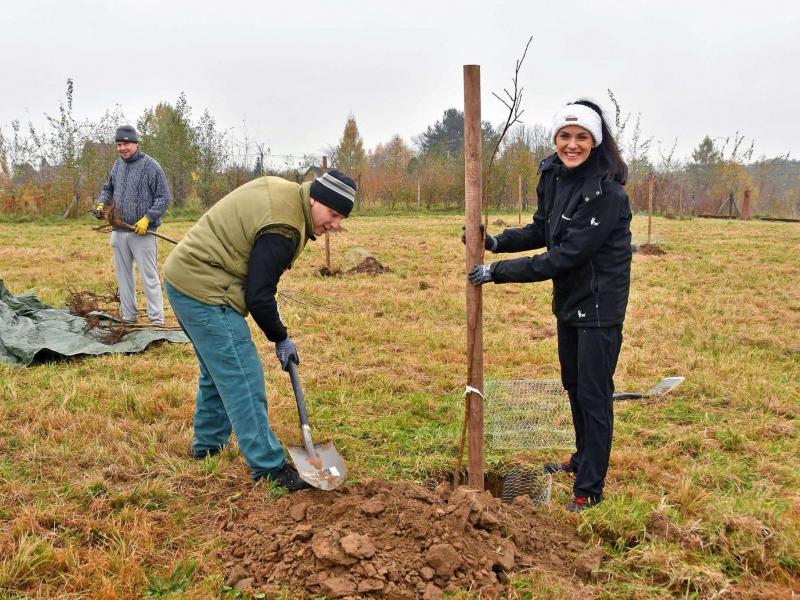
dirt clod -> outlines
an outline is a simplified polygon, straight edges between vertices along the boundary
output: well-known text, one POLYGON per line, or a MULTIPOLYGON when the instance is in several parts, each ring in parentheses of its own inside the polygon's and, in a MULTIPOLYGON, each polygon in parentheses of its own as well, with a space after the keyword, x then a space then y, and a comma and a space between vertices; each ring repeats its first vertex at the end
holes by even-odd
POLYGON ((443 591, 438 587, 434 584, 429 582, 424 589, 423 600, 439 600, 443 595, 443 591))
POLYGON ((338 576, 326 579, 320 582, 320 587, 326 598, 332 599, 341 598, 353 594, 357 589, 357 585, 351 578, 344 576, 338 576))
POLYGON ((305 503, 300 503, 291 507, 289 512, 290 516, 293 520, 298 522, 301 521, 305 518, 307 506, 305 503))
POLYGON ((353 533, 341 538, 340 543, 345 553, 351 556, 362 559, 371 557, 375 554, 376 550, 375 546, 369 535, 361 535, 353 533))
POLYGON ((367 515, 374 516, 378 515, 386 510, 386 506, 381 500, 377 498, 373 498, 364 502, 361 506, 362 512, 367 515))
POLYGON ((319 267, 318 274, 322 277, 341 277, 343 274, 342 270, 339 267, 331 269, 326 266, 319 267))
POLYGON ((463 561, 452 545, 448 544, 437 544, 430 547, 427 552, 425 558, 428 565, 433 568, 437 576, 448 578, 462 565, 463 561))
POLYGON ((222 527, 223 548, 218 555, 226 580, 233 584, 250 578, 249 589, 256 593, 280 587, 328 598, 371 598, 440 599, 443 594, 470 588, 485 597, 503 597, 509 581, 506 571, 533 568, 568 573, 583 545, 569 526, 555 522, 531 503, 505 505, 488 493, 438 486, 434 492, 407 482, 370 481, 343 486, 332 493, 313 490, 286 495, 274 501, 256 493, 238 499, 231 527, 222 527))
POLYGON ((248 591, 252 589, 253 582, 253 578, 246 578, 240 580, 233 586, 235 590, 248 591))
POLYGON ((578 576, 582 578, 590 578, 600 567, 602 559, 604 555, 604 549, 600 546, 595 546, 580 556, 575 563, 575 571, 578 576))

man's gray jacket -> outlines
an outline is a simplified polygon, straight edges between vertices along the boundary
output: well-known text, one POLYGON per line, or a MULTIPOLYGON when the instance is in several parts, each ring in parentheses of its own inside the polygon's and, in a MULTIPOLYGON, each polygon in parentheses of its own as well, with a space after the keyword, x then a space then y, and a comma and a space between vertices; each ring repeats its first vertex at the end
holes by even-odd
POLYGON ((170 199, 170 194, 165 175, 160 165, 156 160, 138 150, 133 156, 126 160, 121 157, 117 158, 106 182, 102 187, 98 202, 108 205, 113 201, 121 219, 129 225, 133 225, 144 216, 148 217, 150 223, 148 228, 154 231, 160 224, 160 218, 167 209, 170 199))

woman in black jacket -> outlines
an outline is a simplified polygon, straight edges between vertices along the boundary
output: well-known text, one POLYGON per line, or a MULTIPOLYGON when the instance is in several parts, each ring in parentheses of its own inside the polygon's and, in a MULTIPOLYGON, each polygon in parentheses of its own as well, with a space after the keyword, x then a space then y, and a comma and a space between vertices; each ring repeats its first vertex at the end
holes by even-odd
POLYGON ((622 341, 622 328, 629 294, 631 257, 630 204, 623 186, 626 180, 627 169, 599 107, 586 99, 562 107, 555 117, 553 132, 556 152, 541 163, 537 190, 538 206, 531 223, 521 228, 507 229, 498 236, 485 235, 485 248, 495 253, 517 252, 546 247, 547 251, 538 255, 478 265, 468 276, 475 286, 491 282, 498 284, 553 280, 553 311, 557 319, 558 348, 562 382, 569 396, 576 439, 576 450, 566 463, 544 465, 547 472, 563 471, 575 474, 574 499, 567 505, 568 511, 577 512, 601 502, 610 455, 613 427, 613 377, 622 341))

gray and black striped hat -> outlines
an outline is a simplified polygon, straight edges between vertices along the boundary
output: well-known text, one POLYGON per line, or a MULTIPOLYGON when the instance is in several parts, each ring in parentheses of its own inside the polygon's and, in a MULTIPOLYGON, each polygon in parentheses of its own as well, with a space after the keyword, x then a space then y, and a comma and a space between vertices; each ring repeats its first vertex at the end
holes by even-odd
POLYGON ((345 217, 349 215, 353 207, 355 198, 356 185, 353 179, 347 175, 335 170, 331 170, 314 180, 311 185, 310 194, 313 199, 336 211, 345 217))

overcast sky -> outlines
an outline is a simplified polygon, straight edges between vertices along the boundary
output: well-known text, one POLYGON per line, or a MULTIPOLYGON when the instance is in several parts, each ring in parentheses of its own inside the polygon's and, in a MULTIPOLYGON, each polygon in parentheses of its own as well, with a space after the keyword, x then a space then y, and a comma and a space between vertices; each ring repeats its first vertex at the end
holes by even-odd
POLYGON ((314 154, 339 140, 348 114, 354 114, 367 148, 398 134, 409 141, 438 119, 447 107, 463 108, 463 64, 481 65, 483 118, 496 123, 505 119, 506 109, 490 94, 510 85, 514 67, 529 36, 534 38, 521 73, 525 124, 548 124, 558 106, 577 97, 590 97, 612 112, 606 89, 612 89, 625 112, 641 113, 642 130, 666 151, 677 141, 677 155, 686 157, 706 134, 723 139, 738 132, 755 143, 755 157, 790 152, 793 159, 800 156, 800 1, 709 1, 633 2, 461 0, 345 1, 180 1, 4 0, 0 9, 0 125, 6 133, 12 118, 42 124, 44 112, 56 114, 68 77, 75 81, 74 114, 94 120, 119 103, 131 122, 160 101, 173 101, 184 91, 197 118, 206 107, 221 126, 241 138, 244 123, 249 137, 270 146, 273 154, 314 154))

